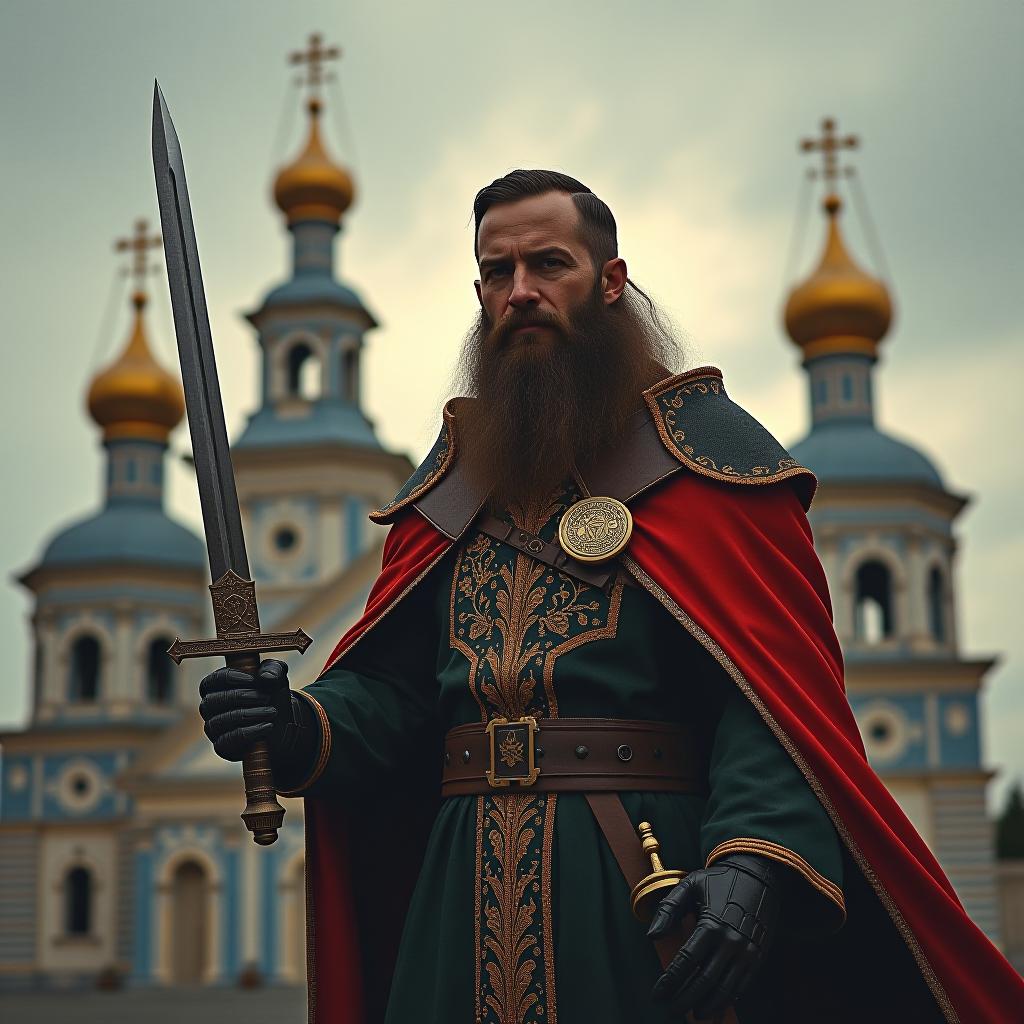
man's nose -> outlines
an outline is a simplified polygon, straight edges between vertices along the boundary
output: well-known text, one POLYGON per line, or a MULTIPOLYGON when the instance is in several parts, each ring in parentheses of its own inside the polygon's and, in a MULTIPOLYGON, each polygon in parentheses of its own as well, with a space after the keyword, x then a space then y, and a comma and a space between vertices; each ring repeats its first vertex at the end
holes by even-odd
POLYGON ((514 273, 512 290, 509 296, 508 305, 517 309, 535 305, 539 302, 540 297, 532 278, 527 268, 517 268, 514 273))

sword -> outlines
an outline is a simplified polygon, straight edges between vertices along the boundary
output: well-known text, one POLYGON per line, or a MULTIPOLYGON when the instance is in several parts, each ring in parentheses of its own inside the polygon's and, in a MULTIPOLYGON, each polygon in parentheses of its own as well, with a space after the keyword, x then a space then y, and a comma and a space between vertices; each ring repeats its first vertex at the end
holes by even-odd
MULTIPOLYGON (((182 157, 178 138, 159 85, 155 82, 152 133, 152 149, 168 281, 211 574, 215 638, 187 641, 176 638, 167 653, 179 664, 183 658, 223 655, 227 666, 254 674, 262 652, 293 650, 304 652, 312 640, 303 630, 263 634, 260 629, 254 582, 250 578, 241 520, 182 157)), ((247 804, 241 816, 258 845, 270 845, 277 839, 285 811, 276 798, 268 743, 260 740, 242 759, 247 804)))

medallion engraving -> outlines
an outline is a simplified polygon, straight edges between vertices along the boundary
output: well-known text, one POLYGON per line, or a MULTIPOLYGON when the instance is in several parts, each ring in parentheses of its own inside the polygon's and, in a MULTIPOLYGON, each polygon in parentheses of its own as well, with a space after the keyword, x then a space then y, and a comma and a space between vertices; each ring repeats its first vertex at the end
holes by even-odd
POLYGON ((617 499, 605 497, 592 497, 581 500, 566 511, 559 525, 559 542, 565 552, 580 561, 591 562, 601 562, 612 558, 624 549, 632 533, 632 516, 627 507, 617 499))

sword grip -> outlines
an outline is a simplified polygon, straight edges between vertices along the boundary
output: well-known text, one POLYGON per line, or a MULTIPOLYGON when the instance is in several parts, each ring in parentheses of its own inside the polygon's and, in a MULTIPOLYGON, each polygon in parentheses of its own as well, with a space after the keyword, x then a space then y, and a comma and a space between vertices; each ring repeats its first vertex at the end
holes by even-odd
MULTIPOLYGON (((241 816, 255 843, 262 846, 269 846, 277 840, 285 811, 278 801, 272 772, 269 742, 259 741, 243 756, 242 765, 246 799, 246 806, 241 816)), ((226 656, 225 660, 228 666, 253 674, 258 670, 260 658, 258 653, 246 652, 242 654, 226 656)))

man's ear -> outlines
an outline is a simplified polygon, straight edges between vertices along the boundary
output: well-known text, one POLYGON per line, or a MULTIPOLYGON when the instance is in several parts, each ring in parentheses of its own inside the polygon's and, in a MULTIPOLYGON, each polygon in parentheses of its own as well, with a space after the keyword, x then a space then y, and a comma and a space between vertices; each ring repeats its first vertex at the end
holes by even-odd
POLYGON ((474 281, 474 287, 479 304, 482 310, 484 306, 482 299, 481 286, 481 282, 479 279, 474 281))
POLYGON ((626 262, 621 258, 617 257, 606 262, 601 272, 601 289, 605 303, 609 305, 617 300, 621 295, 627 282, 628 273, 626 262))

